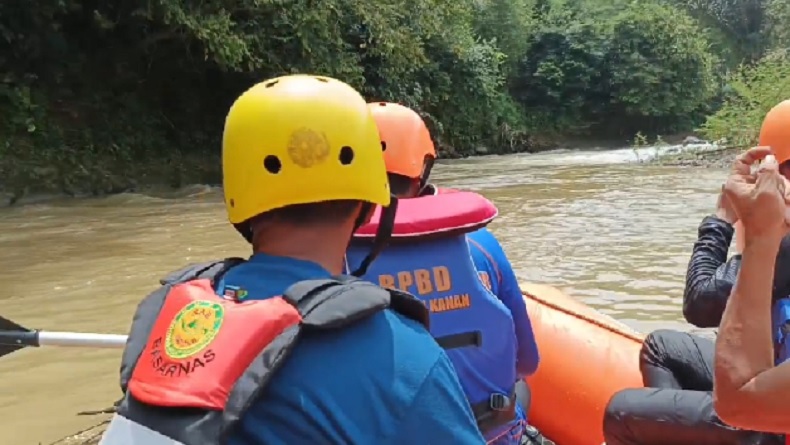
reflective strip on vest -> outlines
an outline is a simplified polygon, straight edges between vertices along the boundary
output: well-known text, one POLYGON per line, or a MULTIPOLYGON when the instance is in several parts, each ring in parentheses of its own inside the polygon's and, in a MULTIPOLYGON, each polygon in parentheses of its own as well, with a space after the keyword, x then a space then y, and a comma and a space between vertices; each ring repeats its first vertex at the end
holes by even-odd
POLYGON ((183 443, 170 438, 122 416, 116 414, 113 417, 99 444, 100 445, 184 445, 183 443))

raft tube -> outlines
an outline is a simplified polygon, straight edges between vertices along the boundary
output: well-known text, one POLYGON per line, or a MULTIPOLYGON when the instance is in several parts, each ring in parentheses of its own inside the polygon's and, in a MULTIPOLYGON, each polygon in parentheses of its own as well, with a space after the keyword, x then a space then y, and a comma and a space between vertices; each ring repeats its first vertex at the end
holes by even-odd
POLYGON ((643 336, 625 325, 573 299, 554 287, 538 284, 522 283, 521 288, 534 331, 540 355, 538 371, 527 379, 532 393, 529 421, 547 437, 560 445, 600 445, 604 442, 602 427, 605 406, 613 394, 622 389, 643 386, 638 359, 643 336))

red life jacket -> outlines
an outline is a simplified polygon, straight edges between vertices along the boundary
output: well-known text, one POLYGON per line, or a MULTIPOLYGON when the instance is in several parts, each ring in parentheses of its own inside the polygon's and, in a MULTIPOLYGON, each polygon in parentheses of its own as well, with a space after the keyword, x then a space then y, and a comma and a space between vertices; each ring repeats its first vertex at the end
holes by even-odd
MULTIPOLYGON (((399 200, 395 222, 389 244, 415 243, 432 239, 453 237, 471 232, 486 226, 498 216, 498 209, 484 197, 476 193, 447 189, 449 192, 441 192, 437 195, 427 195, 417 198, 399 200)), ((352 243, 361 241, 373 243, 378 232, 382 213, 381 208, 376 208, 369 223, 362 226, 354 233, 352 243)))
POLYGON ((122 379, 125 395, 101 442, 106 445, 214 445, 225 443, 250 405, 297 345, 302 332, 340 329, 383 310, 390 308, 427 326, 428 314, 422 303, 410 295, 396 290, 387 290, 352 277, 304 281, 291 286, 282 296, 261 300, 238 301, 217 296, 213 284, 223 273, 244 260, 230 259, 223 261, 189 268, 164 281, 164 287, 148 296, 138 307, 123 357, 122 379))

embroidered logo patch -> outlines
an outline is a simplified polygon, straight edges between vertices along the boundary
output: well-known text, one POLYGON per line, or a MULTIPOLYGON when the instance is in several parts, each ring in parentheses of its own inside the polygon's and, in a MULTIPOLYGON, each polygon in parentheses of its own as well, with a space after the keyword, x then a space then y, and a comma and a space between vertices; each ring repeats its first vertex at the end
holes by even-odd
POLYGON ((218 333, 223 323, 224 311, 222 305, 211 301, 194 301, 186 306, 177 313, 170 325, 165 338, 165 353, 173 359, 183 359, 191 356, 201 351, 212 342, 218 333))

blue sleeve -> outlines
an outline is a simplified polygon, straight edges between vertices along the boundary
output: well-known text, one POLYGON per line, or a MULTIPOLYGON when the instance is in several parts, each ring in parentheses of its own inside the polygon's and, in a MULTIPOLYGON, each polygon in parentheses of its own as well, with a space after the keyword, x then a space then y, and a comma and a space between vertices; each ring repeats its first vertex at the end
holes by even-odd
POLYGON ((517 371, 520 377, 531 375, 537 370, 539 359, 538 349, 527 310, 519 284, 511 265, 503 249, 492 233, 486 230, 484 242, 480 244, 495 262, 501 278, 498 284, 496 296, 501 300, 511 313, 514 321, 518 347, 517 354, 517 371))
POLYGON ((477 445, 486 443, 478 428, 468 401, 450 360, 446 354, 442 352, 432 369, 427 375, 400 427, 400 432, 392 443, 397 444, 434 444, 477 445))

